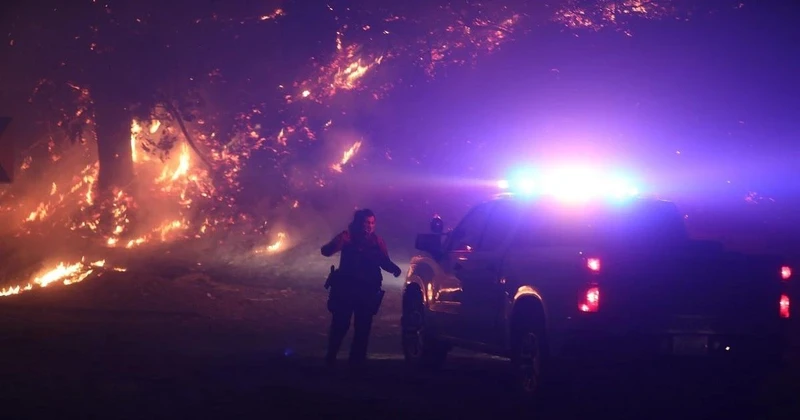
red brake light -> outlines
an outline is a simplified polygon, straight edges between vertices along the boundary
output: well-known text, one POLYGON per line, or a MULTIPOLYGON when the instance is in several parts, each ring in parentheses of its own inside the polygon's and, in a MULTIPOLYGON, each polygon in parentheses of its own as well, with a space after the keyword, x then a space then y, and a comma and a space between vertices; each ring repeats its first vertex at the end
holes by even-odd
POLYGON ((599 287, 593 286, 588 288, 584 294, 581 298, 579 302, 578 307, 581 312, 597 312, 599 308, 599 298, 600 300, 599 287))
POLYGON ((599 258, 589 258, 585 261, 587 261, 587 268, 593 272, 599 272, 601 267, 601 262, 599 258))
POLYGON ((790 299, 788 295, 784 294, 780 296, 779 307, 780 318, 790 318, 790 299))
POLYGON ((792 273, 791 267, 787 266, 782 266, 781 269, 781 276, 782 280, 787 280, 791 277, 792 273))

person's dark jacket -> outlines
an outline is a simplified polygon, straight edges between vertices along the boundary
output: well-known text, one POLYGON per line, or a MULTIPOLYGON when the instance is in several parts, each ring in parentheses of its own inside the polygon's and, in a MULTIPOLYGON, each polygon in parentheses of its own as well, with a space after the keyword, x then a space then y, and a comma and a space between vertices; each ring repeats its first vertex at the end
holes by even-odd
POLYGON ((381 269, 394 274, 400 273, 401 269, 390 259, 386 245, 382 238, 375 234, 354 236, 347 230, 337 235, 328 243, 321 248, 322 255, 331 256, 341 251, 339 269, 344 284, 358 289, 369 290, 379 290, 382 283, 381 269))

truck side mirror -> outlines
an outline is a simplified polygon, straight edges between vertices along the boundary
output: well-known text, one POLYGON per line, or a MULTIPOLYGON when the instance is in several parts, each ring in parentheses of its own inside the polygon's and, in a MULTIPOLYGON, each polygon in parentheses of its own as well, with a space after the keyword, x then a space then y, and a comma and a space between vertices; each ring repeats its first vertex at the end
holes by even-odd
POLYGON ((439 215, 437 213, 432 219, 430 223, 430 228, 432 233, 439 234, 441 234, 444 230, 444 225, 443 221, 439 215))

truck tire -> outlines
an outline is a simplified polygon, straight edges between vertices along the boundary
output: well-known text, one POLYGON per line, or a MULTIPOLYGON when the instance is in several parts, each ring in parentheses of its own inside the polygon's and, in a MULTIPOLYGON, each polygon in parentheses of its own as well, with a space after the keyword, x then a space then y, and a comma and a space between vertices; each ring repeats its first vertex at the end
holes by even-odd
POLYGON ((511 359, 514 388, 519 397, 526 403, 537 403, 540 397, 549 359, 548 354, 545 330, 542 322, 537 322, 524 314, 519 314, 519 318, 515 322, 512 338, 511 359))
POLYGON ((440 368, 444 365, 449 349, 447 343, 437 339, 427 332, 425 327, 424 308, 420 298, 418 302, 405 302, 403 313, 401 320, 402 336, 402 345, 404 358, 408 363, 427 370, 436 370, 440 368))

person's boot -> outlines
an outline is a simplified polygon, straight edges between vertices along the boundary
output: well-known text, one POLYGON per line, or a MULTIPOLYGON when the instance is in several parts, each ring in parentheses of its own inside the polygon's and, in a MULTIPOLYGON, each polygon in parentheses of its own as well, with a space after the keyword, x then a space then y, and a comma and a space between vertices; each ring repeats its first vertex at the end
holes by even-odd
POLYGON ((331 329, 328 340, 328 345, 326 351, 325 363, 328 368, 333 368, 336 364, 338 354, 344 337, 340 332, 335 330, 331 329))

